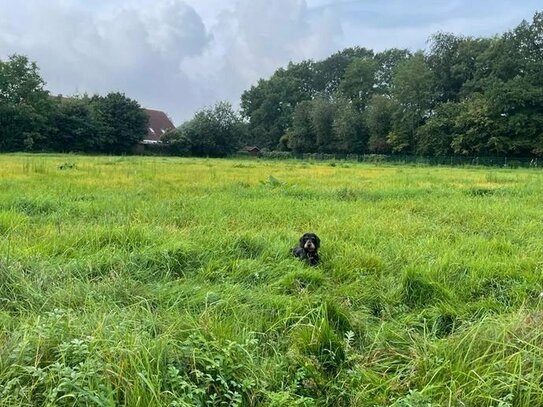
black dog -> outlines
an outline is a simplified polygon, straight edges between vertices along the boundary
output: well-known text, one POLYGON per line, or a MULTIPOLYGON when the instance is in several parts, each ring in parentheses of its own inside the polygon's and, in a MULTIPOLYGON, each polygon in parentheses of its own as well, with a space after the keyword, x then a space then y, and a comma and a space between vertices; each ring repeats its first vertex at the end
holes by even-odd
POLYGON ((314 266, 318 265, 319 259, 318 250, 320 246, 320 239, 316 234, 312 233, 306 233, 299 239, 299 246, 292 249, 293 255, 301 259, 307 261, 309 265, 314 266))

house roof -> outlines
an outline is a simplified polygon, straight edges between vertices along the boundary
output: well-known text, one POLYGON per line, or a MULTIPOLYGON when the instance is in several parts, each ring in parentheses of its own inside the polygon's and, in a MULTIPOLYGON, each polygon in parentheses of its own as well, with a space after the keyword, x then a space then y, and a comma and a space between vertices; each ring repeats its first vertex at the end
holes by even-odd
POLYGON ((145 140, 151 140, 158 141, 162 135, 166 130, 176 128, 172 122, 164 112, 156 110, 150 109, 144 109, 147 114, 149 119, 148 132, 145 140))

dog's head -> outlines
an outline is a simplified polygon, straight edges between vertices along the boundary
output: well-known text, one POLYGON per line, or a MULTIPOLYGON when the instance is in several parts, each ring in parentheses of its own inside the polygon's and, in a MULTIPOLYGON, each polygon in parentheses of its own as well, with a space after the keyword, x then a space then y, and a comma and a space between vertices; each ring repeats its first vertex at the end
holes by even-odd
POLYGON ((318 236, 316 234, 312 233, 305 233, 300 239, 300 246, 308 252, 316 252, 320 246, 320 240, 318 236))

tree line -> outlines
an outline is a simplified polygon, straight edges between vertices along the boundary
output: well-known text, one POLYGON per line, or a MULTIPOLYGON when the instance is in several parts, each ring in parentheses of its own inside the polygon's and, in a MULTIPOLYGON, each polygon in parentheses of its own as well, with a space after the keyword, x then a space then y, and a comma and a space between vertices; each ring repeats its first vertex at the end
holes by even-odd
MULTIPOLYGON (((447 33, 433 34, 426 52, 394 48, 379 52, 360 47, 346 48, 321 61, 306 60, 277 69, 268 79, 262 79, 242 93, 239 113, 226 101, 201 110, 175 130, 167 132, 162 139, 169 152, 177 155, 225 156, 245 145, 253 145, 264 149, 297 153, 400 154, 435 156, 481 156, 485 155, 516 156, 543 156, 543 12, 536 12, 531 22, 524 21, 511 31, 489 38, 477 38, 447 33)), ((120 93, 66 98, 49 96, 36 66, 23 56, 15 55, 0 63, 0 151, 74 151, 108 153, 127 153, 147 132, 147 116, 137 102, 120 93)))
POLYGON ((42 151, 106 153, 117 154, 129 152, 138 141, 142 140, 147 133, 148 117, 137 101, 133 100, 118 92, 111 92, 105 96, 97 95, 89 96, 53 97, 44 88, 45 84, 39 73, 38 67, 25 56, 12 54, 6 61, 0 61, 0 151, 42 151))
POLYGON ((262 79, 241 95, 241 112, 248 124, 247 143, 271 149, 297 152, 409 154, 434 156, 455 155, 485 155, 538 156, 543 154, 543 13, 537 12, 531 22, 524 21, 513 30, 492 38, 476 38, 439 32, 430 38, 427 53, 396 49, 379 52, 357 47, 345 49, 319 62, 308 60, 278 69, 269 79, 262 79))
MULTIPOLYGON (((0 61, 0 152, 29 151, 78 152, 110 154, 120 154, 132 152, 135 145, 144 139, 148 131, 148 115, 141 107, 138 102, 118 92, 111 92, 104 96, 98 95, 88 95, 64 97, 51 95, 45 88, 45 83, 36 64, 23 55, 12 55, 5 61, 0 61)), ((220 102, 212 107, 203 109, 195 115, 193 119, 183 124, 175 130, 166 132, 163 137, 165 149, 160 149, 161 153, 181 155, 210 156, 225 156, 236 151, 246 138, 247 125, 228 102, 220 102)))

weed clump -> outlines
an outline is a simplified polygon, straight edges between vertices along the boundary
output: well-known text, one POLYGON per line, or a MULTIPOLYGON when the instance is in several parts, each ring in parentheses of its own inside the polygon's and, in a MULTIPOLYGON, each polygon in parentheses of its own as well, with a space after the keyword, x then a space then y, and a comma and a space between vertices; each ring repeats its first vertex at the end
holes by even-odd
POLYGON ((402 281, 402 299, 403 303, 412 308, 422 307, 434 304, 439 301, 447 300, 448 297, 446 292, 436 283, 419 273, 414 269, 408 269, 404 274, 402 281))
POLYGON ((467 191, 467 195, 474 197, 485 197, 492 196, 498 194, 503 194, 503 190, 499 188, 479 187, 472 187, 467 191))
POLYGON ((58 168, 60 170, 72 170, 77 168, 76 164, 72 162, 64 162, 64 163, 59 165, 58 168))
POLYGON ((25 215, 34 216, 47 215, 52 213, 60 209, 59 203, 45 197, 34 198, 18 197, 13 202, 10 208, 25 215))
POLYGON ((296 326, 292 329, 290 350, 288 354, 289 362, 288 370, 290 374, 287 378, 296 393, 299 397, 317 400, 324 398, 332 405, 350 405, 350 397, 344 390, 341 385, 335 385, 334 380, 346 383, 352 382, 354 373, 351 369, 355 360, 354 353, 355 344, 359 339, 356 332, 352 330, 352 319, 346 311, 330 300, 325 300, 323 304, 313 309, 305 323, 296 326))
POLYGON ((233 250, 235 254, 242 258, 248 258, 252 259, 256 258, 261 255, 264 250, 266 246, 265 243, 258 239, 247 235, 243 235, 238 237, 232 242, 233 250))
POLYGON ((287 183, 278 179, 275 177, 271 175, 269 175, 267 180, 265 181, 260 181, 261 184, 268 187, 273 188, 282 187, 287 185, 287 183))
POLYGON ((180 344, 179 353, 167 365, 165 373, 163 391, 169 395, 171 405, 182 406, 188 405, 231 406, 251 406, 256 405, 259 398, 257 391, 260 381, 258 376, 255 372, 256 364, 252 356, 252 350, 258 343, 254 340, 248 340, 242 343, 227 340, 223 343, 213 338, 208 339, 198 334, 194 334, 180 344))
POLYGON ((319 270, 309 269, 305 269, 303 270, 291 272, 285 275, 280 284, 283 289, 289 293, 298 293, 301 291, 312 291, 322 286, 324 282, 324 276, 319 270))
POLYGON ((152 281, 158 278, 182 278, 194 274, 204 263, 201 253, 188 245, 179 245, 176 247, 159 248, 145 252, 131 254, 129 263, 132 271, 133 269, 133 274, 145 278, 145 276, 152 281))
POLYGON ((338 200, 343 201, 355 201, 359 198, 359 194, 354 190, 351 188, 346 187, 342 187, 336 191, 336 195, 338 200))
POLYGON ((437 338, 444 338, 452 334, 462 323, 460 315, 460 310, 456 309, 459 307, 454 308, 445 304, 440 304, 436 306, 425 310, 421 313, 420 318, 422 318, 425 331, 431 334, 437 338))
MULTIPOLYGON (((7 355, 0 353, 1 359, 13 367, 4 374, 0 383, 0 405, 20 405, 21 396, 31 400, 37 405, 54 405, 60 407, 78 405, 114 405, 115 393, 108 379, 107 365, 101 357, 96 340, 91 336, 78 336, 71 331, 74 321, 71 311, 56 309, 54 311, 45 313, 42 319, 32 326, 28 326, 28 333, 17 342, 4 344, 12 350, 7 355)), ((3 363, 0 363, 0 368, 4 369, 3 363)), ((5 347, 0 352, 6 352, 5 347)))
POLYGON ((328 320, 322 319, 317 325, 303 326, 298 329, 293 336, 294 345, 304 363, 301 364, 316 371, 312 373, 322 373, 328 376, 337 373, 345 360, 345 352, 344 343, 342 339, 333 328, 328 320))

